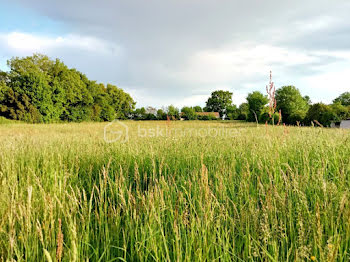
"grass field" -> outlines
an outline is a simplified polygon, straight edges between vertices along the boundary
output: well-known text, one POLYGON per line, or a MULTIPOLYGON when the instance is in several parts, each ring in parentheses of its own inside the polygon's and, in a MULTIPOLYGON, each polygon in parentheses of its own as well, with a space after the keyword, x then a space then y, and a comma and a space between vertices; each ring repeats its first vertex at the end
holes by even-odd
POLYGON ((296 127, 269 127, 227 122, 127 122, 111 124, 106 130, 107 141, 117 140, 108 144, 104 138, 105 123, 60 124, 36 125, 6 122, 0 125, 0 261, 258 261, 350 261, 350 132, 346 130, 296 127))

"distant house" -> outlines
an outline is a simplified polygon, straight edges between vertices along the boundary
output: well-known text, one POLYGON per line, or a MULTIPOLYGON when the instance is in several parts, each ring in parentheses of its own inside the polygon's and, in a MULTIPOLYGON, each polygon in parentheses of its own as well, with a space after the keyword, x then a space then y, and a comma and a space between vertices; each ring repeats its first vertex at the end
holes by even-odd
MULTIPOLYGON (((197 114, 198 119, 209 120, 209 117, 219 119, 221 118, 219 112, 195 112, 196 116, 197 114), (205 117, 206 115, 207 119, 202 118, 205 117)), ((180 120, 184 120, 187 118, 183 117, 186 115, 184 114, 186 113, 182 112, 180 114, 180 120)))
POLYGON ((350 129, 350 118, 349 118, 345 120, 342 120, 340 124, 340 128, 343 128, 350 129))
POLYGON ((217 118, 218 120, 220 117, 220 116, 219 112, 197 112, 195 113, 199 116, 212 116, 217 118))
POLYGON ((340 121, 341 122, 332 122, 331 125, 332 128, 339 128, 350 129, 350 118, 348 118, 348 119, 340 121))

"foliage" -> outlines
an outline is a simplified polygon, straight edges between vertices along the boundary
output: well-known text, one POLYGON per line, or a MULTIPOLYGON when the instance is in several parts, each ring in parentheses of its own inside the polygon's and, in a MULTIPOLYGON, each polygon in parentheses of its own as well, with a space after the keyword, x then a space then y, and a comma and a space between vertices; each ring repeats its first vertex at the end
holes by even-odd
MULTIPOLYGON (((164 116, 162 116, 162 118, 158 118, 158 113, 156 109, 152 107, 149 107, 146 109, 143 107, 135 109, 133 112, 132 111, 129 115, 130 120, 131 119, 138 120, 161 120, 163 117, 165 121, 166 117, 166 113, 164 118, 164 116)), ((160 111, 163 112, 161 109, 160 111)), ((161 113, 163 114, 165 113, 161 113)))
POLYGON ((5 72, 0 70, 0 82, 2 82, 7 83, 8 81, 8 74, 5 72))
POLYGON ((227 107, 231 106, 232 104, 232 95, 234 94, 228 91, 218 90, 213 92, 209 98, 206 103, 206 110, 204 111, 211 112, 219 112, 221 118, 222 117, 227 113, 227 107))
POLYGON ((283 122, 287 124, 296 124, 297 121, 303 121, 307 113, 309 106, 307 101, 301 95, 298 89, 293 86, 284 86, 276 90, 277 111, 281 110, 283 122))
POLYGON ((248 120, 249 112, 249 104, 247 103, 243 103, 239 106, 238 111, 238 120, 248 120))
POLYGON ((256 121, 254 112, 259 120, 259 118, 264 108, 267 104, 269 101, 269 100, 266 95, 264 95, 260 92, 256 91, 252 93, 248 93, 247 100, 249 107, 248 121, 256 121))
POLYGON ((179 109, 172 105, 171 105, 167 107, 167 115, 172 118, 177 119, 181 118, 180 117, 179 109))
POLYGON ((226 118, 229 120, 233 120, 237 119, 239 114, 239 110, 238 110, 236 105, 232 104, 233 105, 229 105, 226 109, 226 118))
POLYGON ((264 107, 260 113, 258 120, 260 123, 264 123, 273 124, 273 125, 279 122, 279 117, 280 117, 278 112, 274 112, 270 117, 271 111, 270 107, 266 106, 267 107, 264 107))
POLYGON ((8 124, 19 123, 23 123, 21 122, 20 122, 13 120, 8 119, 4 117, 0 117, 0 125, 3 124, 8 124))
POLYGON ((159 109, 158 108, 157 113, 156 115, 158 120, 165 120, 167 119, 167 115, 166 112, 163 111, 165 110, 159 109))
POLYGON ((132 113, 132 119, 137 120, 146 120, 146 114, 147 116, 146 109, 143 107, 135 109, 132 113))
POLYGON ((333 103, 339 103, 345 106, 350 106, 350 92, 345 92, 340 95, 340 96, 333 100, 333 103))
POLYGON ((322 103, 317 103, 312 105, 311 105, 306 116, 306 123, 308 124, 315 120, 325 127, 330 126, 332 120, 335 120, 336 116, 331 107, 322 103))
POLYGON ((203 112, 203 109, 199 106, 195 106, 192 108, 196 111, 194 112, 203 112))
POLYGON ((181 110, 182 117, 187 120, 195 120, 197 119, 197 115, 195 109, 191 107, 183 107, 181 110))
POLYGON ((216 116, 213 114, 208 113, 210 114, 206 115, 198 115, 197 118, 199 120, 207 120, 205 121, 210 120, 217 120, 216 116))
POLYGON ((340 121, 346 119, 350 117, 350 106, 347 106, 347 107, 338 102, 336 103, 330 105, 330 106, 335 116, 335 121, 340 121))
POLYGON ((304 95, 304 100, 306 101, 309 106, 310 104, 311 106, 312 102, 310 97, 306 95, 305 97, 304 95))
POLYGON ((15 57, 8 61, 8 65, 10 70, 7 74, 2 74, 0 88, 0 100, 1 104, 0 115, 7 118, 21 120, 34 123, 43 122, 74 121, 78 122, 83 121, 110 121, 116 118, 120 118, 125 119, 134 107, 135 103, 129 94, 113 85, 107 84, 107 88, 102 84, 98 84, 94 81, 88 80, 86 76, 80 72, 74 69, 70 69, 59 60, 51 60, 46 56, 39 54, 22 58, 15 57))
MULTIPOLYGON (((110 121, 115 119, 155 120, 180 119, 179 110, 172 105, 164 109, 157 109, 153 107, 135 109, 135 103, 131 96, 115 85, 98 83, 90 80, 83 74, 75 69, 71 69, 58 59, 52 60, 42 54, 36 54, 23 58, 15 57, 8 61, 9 72, 0 71, 0 117, 34 123, 97 121, 110 121)), ((284 86, 276 91, 270 73, 270 82, 267 88, 268 97, 257 91, 248 94, 246 103, 241 104, 238 109, 232 102, 232 92, 220 90, 212 92, 203 109, 199 106, 191 107, 183 107, 182 112, 182 117, 191 120, 199 119, 203 120, 216 119, 212 116, 197 116, 197 112, 219 112, 221 118, 254 121, 273 123, 278 122, 279 114, 275 113, 275 109, 282 114, 283 122, 287 124, 295 124, 303 121, 308 124, 311 118, 323 119, 320 121, 328 125, 330 117, 337 121, 350 117, 350 92, 345 92, 335 99, 333 104, 328 107, 316 104, 313 108, 309 108, 312 104, 309 96, 302 96, 297 88, 293 86, 284 86), (316 115, 315 108, 324 110, 316 115), (265 106, 269 102, 269 111, 265 106)))
POLYGON ((0 116, 2 115, 1 113, 7 111, 7 106, 5 104, 5 100, 7 97, 8 89, 9 89, 5 82, 6 81, 0 80, 0 116))

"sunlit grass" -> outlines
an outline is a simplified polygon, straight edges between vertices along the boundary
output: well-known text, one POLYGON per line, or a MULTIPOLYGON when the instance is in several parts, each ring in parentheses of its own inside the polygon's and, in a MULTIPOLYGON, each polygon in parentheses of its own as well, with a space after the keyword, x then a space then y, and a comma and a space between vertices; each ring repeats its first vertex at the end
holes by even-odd
POLYGON ((104 139, 104 123, 59 124, 37 125, 4 123, 0 128, 0 261, 56 261, 61 257, 63 261, 236 261, 304 261, 314 258, 318 261, 350 261, 350 131, 335 129, 259 126, 228 122, 161 122, 138 122, 126 121, 129 140, 125 142, 106 143, 104 139), (184 136, 170 130, 205 130, 216 129, 217 135, 199 135, 195 132, 184 136), (149 131, 158 127, 163 130, 168 129, 168 135, 149 136, 149 131), (147 135, 140 136, 140 129, 147 130, 147 135))

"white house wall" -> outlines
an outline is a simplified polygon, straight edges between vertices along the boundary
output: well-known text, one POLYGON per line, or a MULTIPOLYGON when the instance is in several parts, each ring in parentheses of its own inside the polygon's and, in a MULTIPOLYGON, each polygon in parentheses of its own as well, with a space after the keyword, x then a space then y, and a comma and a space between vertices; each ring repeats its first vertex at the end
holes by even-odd
POLYGON ((350 129, 350 120, 343 120, 342 122, 341 120, 340 128, 343 128, 350 129))

